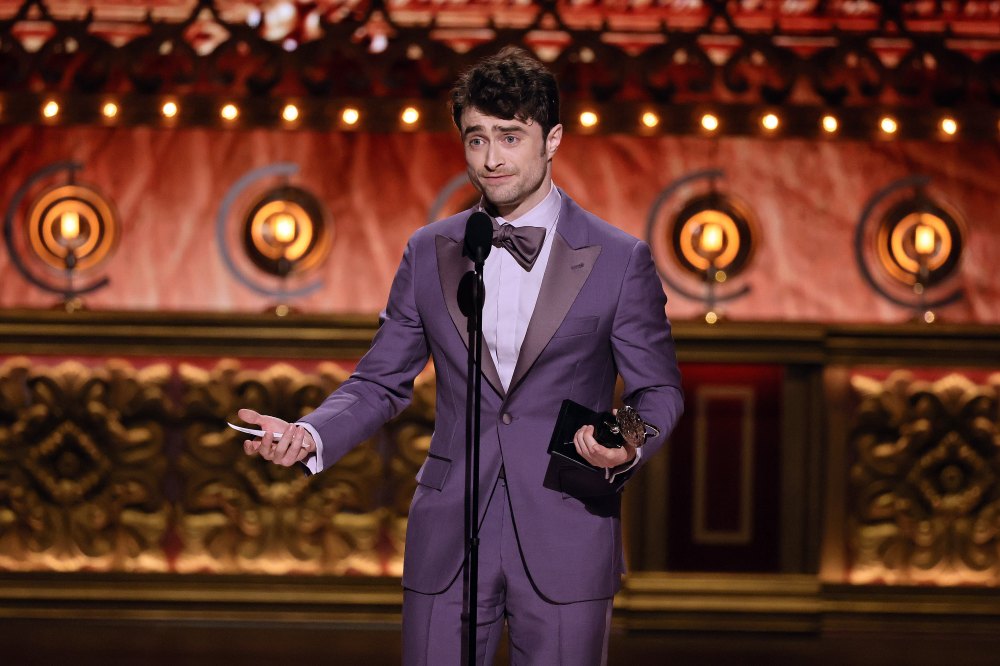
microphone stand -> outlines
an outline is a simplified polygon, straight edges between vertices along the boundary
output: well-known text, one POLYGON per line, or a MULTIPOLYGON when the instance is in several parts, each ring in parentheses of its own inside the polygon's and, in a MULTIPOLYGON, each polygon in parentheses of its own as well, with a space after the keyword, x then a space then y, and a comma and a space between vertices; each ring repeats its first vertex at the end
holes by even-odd
POLYGON ((468 350, 466 422, 465 536, 467 541, 466 558, 464 564, 465 585, 463 603, 463 619, 466 623, 464 637, 468 665, 475 666, 477 661, 476 638, 478 621, 477 613, 479 546, 479 491, 482 361, 482 312, 485 299, 484 266, 492 245, 493 221, 485 212, 476 211, 467 220, 463 255, 473 260, 474 270, 466 272, 459 285, 458 296, 459 307, 468 319, 468 350))
POLYGON ((466 527, 467 549, 466 572, 467 579, 466 612, 466 632, 467 664, 475 666, 477 662, 477 614, 479 542, 479 483, 481 406, 482 314, 485 292, 483 277, 485 257, 477 256, 474 260, 474 270, 467 273, 463 279, 471 289, 471 306, 467 311, 469 340, 466 412, 466 527))

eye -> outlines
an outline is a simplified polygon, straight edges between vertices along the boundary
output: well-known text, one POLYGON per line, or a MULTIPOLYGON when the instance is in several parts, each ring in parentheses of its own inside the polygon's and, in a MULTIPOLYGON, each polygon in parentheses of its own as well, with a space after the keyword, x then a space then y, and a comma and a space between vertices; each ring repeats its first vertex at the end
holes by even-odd
POLYGON ((470 139, 468 143, 470 147, 477 147, 481 146, 485 143, 482 138, 475 137, 470 139))
POLYGON ((518 137, 511 135, 506 135, 502 138, 504 142, 509 145, 515 145, 518 141, 518 137))

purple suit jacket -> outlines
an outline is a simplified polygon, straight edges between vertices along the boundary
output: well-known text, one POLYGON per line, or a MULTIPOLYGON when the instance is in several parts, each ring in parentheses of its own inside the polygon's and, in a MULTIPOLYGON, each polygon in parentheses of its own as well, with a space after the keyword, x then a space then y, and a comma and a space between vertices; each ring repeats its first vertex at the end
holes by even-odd
MULTIPOLYGON (((480 508, 485 511, 489 493, 503 464, 518 538, 530 576, 538 590, 552 602, 570 602, 611 597, 618 590, 624 569, 620 523, 620 489, 640 464, 611 484, 601 475, 549 456, 546 449, 563 399, 568 398, 596 410, 610 409, 617 375, 624 380, 624 400, 662 431, 643 447, 643 463, 661 447, 682 412, 683 402, 674 346, 664 308, 666 300, 647 245, 586 212, 563 193, 558 228, 535 309, 526 333, 509 390, 504 391, 489 353, 483 354, 480 508)), ((305 420, 315 427, 324 441, 322 468, 327 468, 409 404, 414 379, 431 355, 436 369, 436 420, 427 458, 417 476, 418 485, 410 507, 404 559, 403 586, 428 595, 445 590, 460 570, 464 553, 465 415, 468 333, 456 299, 459 281, 472 264, 461 255, 468 211, 417 230, 408 243, 372 346, 350 378, 305 420)))

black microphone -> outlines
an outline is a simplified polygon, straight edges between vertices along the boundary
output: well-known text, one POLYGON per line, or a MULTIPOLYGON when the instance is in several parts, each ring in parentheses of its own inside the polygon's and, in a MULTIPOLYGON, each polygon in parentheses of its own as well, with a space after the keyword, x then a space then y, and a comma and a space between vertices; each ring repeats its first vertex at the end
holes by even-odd
POLYGON ((480 210, 471 214, 468 219, 465 234, 463 256, 470 258, 478 265, 484 263, 492 248, 493 228, 493 223, 490 216, 480 210))

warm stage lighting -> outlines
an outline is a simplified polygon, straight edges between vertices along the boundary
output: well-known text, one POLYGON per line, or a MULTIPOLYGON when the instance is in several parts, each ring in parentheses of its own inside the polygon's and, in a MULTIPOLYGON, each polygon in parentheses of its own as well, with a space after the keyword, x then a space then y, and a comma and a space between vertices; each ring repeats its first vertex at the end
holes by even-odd
POLYGON ((590 128, 596 126, 599 121, 598 115, 592 111, 588 110, 581 113, 579 117, 580 124, 584 127, 590 128))
POLYGON ((761 124, 764 129, 769 131, 773 131, 777 129, 780 123, 780 121, 777 115, 773 113, 768 113, 761 118, 761 124))
POLYGON ((342 112, 341 117, 343 122, 347 125, 354 125, 360 120, 360 112, 354 108, 345 108, 342 112))
POLYGON ((954 118, 946 117, 940 121, 940 130, 947 135, 952 136, 956 134, 958 130, 958 123, 954 118))
POLYGON ((109 119, 114 118, 118 115, 119 107, 113 102, 108 102, 103 105, 102 110, 102 114, 109 119))
POLYGON ((163 104, 161 111, 162 115, 166 118, 172 118, 176 116, 178 112, 178 105, 174 102, 170 101, 163 104))
POLYGON ((404 123, 408 125, 412 125, 416 123, 419 119, 420 115, 418 110, 413 107, 407 107, 402 113, 401 118, 404 123))
POLYGON ((60 110, 59 104, 55 100, 50 100, 43 105, 42 112, 43 116, 47 118, 54 118, 59 114, 60 110))
POLYGON ((701 119, 701 125, 706 131, 713 132, 718 129, 719 125, 719 120, 715 115, 709 114, 704 114, 701 119))
POLYGON ((836 117, 828 114, 823 116, 822 121, 822 127, 825 132, 830 133, 835 133, 838 129, 839 125, 838 121, 836 117))
POLYGON ((223 106, 220 112, 222 118, 227 121, 233 121, 238 117, 239 113, 237 106, 231 103, 227 103, 227 104, 223 106))
POLYGON ((657 114, 650 112, 645 112, 642 116, 641 121, 644 126, 651 129, 655 127, 659 124, 660 120, 657 114))
POLYGON ((299 109, 293 104, 287 104, 282 111, 282 118, 287 122, 293 122, 299 118, 299 109))
POLYGON ((892 135, 898 131, 898 124, 896 120, 889 116, 885 116, 880 121, 879 125, 883 133, 892 135))

